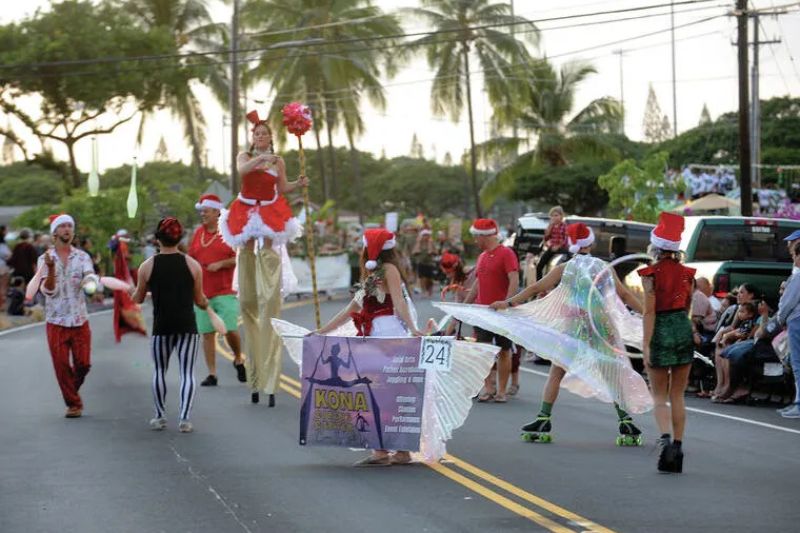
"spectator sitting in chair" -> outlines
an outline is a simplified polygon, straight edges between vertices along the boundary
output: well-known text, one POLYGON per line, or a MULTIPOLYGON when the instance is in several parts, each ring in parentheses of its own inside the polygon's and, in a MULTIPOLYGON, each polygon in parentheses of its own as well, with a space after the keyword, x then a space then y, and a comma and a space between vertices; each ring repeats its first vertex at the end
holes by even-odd
MULTIPOLYGON (((753 284, 745 283, 740 286, 737 292, 737 303, 729 306, 719 319, 713 341, 716 345, 715 356, 715 364, 717 376, 717 384, 712 394, 712 401, 716 401, 723 391, 727 391, 729 385, 728 380, 728 371, 729 369, 728 360, 721 355, 722 350, 729 344, 734 341, 734 335, 730 336, 725 339, 726 343, 723 343, 723 337, 727 334, 739 328, 738 310, 741 305, 745 303, 753 303, 758 293, 758 289, 753 284)), ((753 307, 752 312, 755 318, 756 310, 753 307)))
MULTIPOLYGON (((744 364, 748 355, 755 343, 754 336, 758 325, 763 321, 757 317, 757 312, 768 317, 769 309, 763 302, 757 306, 752 301, 739 304, 737 312, 735 328, 723 334, 719 343, 719 359, 723 363, 722 376, 722 383, 718 383, 718 393, 711 399, 716 403, 734 403, 745 398, 749 392, 748 390, 743 396, 734 397, 735 381, 732 377, 732 368, 740 369, 744 364)), ((741 372, 736 372, 737 378, 741 378, 741 372)))

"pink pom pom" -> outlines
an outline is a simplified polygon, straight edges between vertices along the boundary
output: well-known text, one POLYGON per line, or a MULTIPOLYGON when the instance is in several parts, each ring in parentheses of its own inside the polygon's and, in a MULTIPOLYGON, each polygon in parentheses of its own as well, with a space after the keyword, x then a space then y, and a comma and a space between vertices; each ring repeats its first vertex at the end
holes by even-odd
POLYGON ((283 123, 289 132, 299 137, 306 133, 310 129, 313 124, 311 110, 305 105, 299 102, 292 102, 285 105, 282 110, 283 116, 283 123))
POLYGON ((374 270, 376 269, 378 265, 376 261, 372 260, 368 260, 365 264, 365 268, 368 270, 374 270))

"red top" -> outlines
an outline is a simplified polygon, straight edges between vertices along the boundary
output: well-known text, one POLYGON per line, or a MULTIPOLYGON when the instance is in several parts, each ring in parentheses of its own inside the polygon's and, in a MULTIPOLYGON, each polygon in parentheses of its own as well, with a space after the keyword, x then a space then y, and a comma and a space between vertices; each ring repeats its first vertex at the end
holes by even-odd
POLYGON ((212 272, 207 269, 208 265, 220 261, 236 257, 235 251, 223 241, 219 232, 209 233, 202 224, 195 232, 188 250, 189 255, 200 263, 202 267, 203 292, 208 299, 216 296, 236 294, 232 287, 234 267, 225 268, 212 272))
POLYGON ((494 250, 482 252, 478 259, 476 267, 476 275, 478 287, 478 293, 475 303, 487 305, 500 300, 505 300, 508 296, 509 280, 508 273, 519 271, 519 265, 517 257, 513 250, 502 245, 498 245, 494 250))
POLYGON ((262 201, 269 201, 274 199, 277 193, 276 185, 277 179, 276 175, 263 169, 255 169, 242 176, 241 196, 250 199, 262 201))
POLYGON ((549 228, 547 243, 548 247, 553 250, 559 250, 568 246, 567 239, 567 223, 561 222, 553 225, 549 228))
POLYGON ((390 316, 394 314, 394 308, 391 296, 387 293, 382 304, 375 296, 369 295, 364 297, 361 311, 350 313, 359 336, 370 336, 372 329, 372 321, 376 318, 382 316, 390 316))
POLYGON ((693 281, 696 270, 685 266, 673 259, 663 259, 652 265, 638 270, 639 275, 643 277, 653 276, 656 306, 656 312, 683 310, 689 309, 693 291, 693 281))

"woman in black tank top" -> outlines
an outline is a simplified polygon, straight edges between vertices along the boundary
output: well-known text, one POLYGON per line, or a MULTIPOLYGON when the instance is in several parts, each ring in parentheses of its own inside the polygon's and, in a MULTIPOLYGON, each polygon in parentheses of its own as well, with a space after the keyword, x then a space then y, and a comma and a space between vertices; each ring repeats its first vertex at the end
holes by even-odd
POLYGON ((146 260, 139 269, 139 282, 133 299, 139 303, 143 302, 148 289, 152 294, 154 320, 151 349, 154 365, 153 392, 155 404, 155 416, 150 422, 151 429, 162 430, 166 427, 165 409, 166 391, 165 375, 171 353, 177 349, 180 369, 180 419, 178 427, 181 432, 191 432, 193 428, 189 420, 195 389, 194 366, 197 354, 199 337, 196 326, 193 304, 205 310, 209 304, 203 293, 201 267, 195 260, 176 249, 183 235, 183 228, 175 218, 167 217, 159 222, 155 235, 161 246, 160 253, 146 260))

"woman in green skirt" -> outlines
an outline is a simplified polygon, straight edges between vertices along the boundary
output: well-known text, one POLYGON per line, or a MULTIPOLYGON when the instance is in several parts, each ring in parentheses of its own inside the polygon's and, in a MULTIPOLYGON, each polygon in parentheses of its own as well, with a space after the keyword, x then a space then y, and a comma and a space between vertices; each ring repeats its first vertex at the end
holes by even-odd
POLYGON ((689 313, 692 298, 695 270, 681 265, 679 247, 684 225, 683 216, 662 212, 657 226, 651 234, 651 248, 656 259, 655 263, 638 271, 641 277, 644 291, 644 321, 643 354, 654 402, 654 415, 660 431, 658 471, 681 473, 683 458, 682 443, 685 424, 685 413, 684 394, 687 385, 694 353, 691 323, 689 313))

